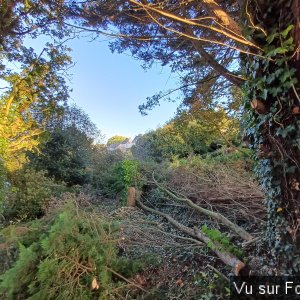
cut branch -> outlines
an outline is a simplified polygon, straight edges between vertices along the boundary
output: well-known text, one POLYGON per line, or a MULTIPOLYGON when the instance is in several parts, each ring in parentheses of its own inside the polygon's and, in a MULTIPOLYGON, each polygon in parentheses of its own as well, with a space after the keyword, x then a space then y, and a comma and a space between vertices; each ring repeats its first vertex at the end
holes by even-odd
POLYGON ((249 241, 253 239, 252 235, 239 226, 235 224, 228 219, 226 217, 219 213, 214 212, 210 210, 203 208, 199 206, 189 199, 185 197, 179 197, 169 190, 158 183, 155 179, 153 173, 153 178, 154 182, 157 186, 159 188, 173 198, 179 201, 184 202, 189 206, 197 211, 210 217, 220 222, 224 225, 226 226, 239 236, 244 239, 244 240, 249 241))
POLYGON ((209 15, 215 18, 218 23, 238 36, 242 36, 242 30, 235 20, 230 17, 228 13, 223 10, 214 0, 202 0, 202 2, 206 5, 204 5, 206 10, 209 15))
POLYGON ((167 214, 158 211, 149 207, 145 206, 142 202, 138 200, 137 202, 140 207, 144 210, 149 212, 160 216, 168 220, 168 222, 176 228, 184 233, 205 243, 225 264, 232 267, 235 275, 239 275, 240 271, 247 266, 241 261, 241 260, 231 253, 223 249, 222 250, 222 246, 214 242, 208 237, 199 230, 195 228, 194 230, 180 223, 167 214))

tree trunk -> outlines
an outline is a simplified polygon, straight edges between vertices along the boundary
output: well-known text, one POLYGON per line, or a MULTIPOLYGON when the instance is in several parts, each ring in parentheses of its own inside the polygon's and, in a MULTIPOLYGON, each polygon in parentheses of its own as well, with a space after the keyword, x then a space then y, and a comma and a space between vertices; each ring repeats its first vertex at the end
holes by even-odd
POLYGON ((252 19, 248 25, 253 29, 250 36, 264 51, 258 54, 265 56, 264 58, 250 56, 244 57, 245 74, 249 80, 245 88, 248 92, 246 103, 246 116, 247 134, 254 141, 252 146, 260 163, 257 169, 257 173, 262 187, 266 193, 266 201, 268 212, 268 222, 266 238, 269 244, 271 256, 269 263, 276 274, 300 274, 300 268, 300 142, 300 123, 299 114, 294 113, 295 107, 299 107, 300 101, 299 95, 300 87, 300 60, 299 49, 300 31, 299 24, 300 0, 266 0, 260 2, 259 8, 256 1, 249 1, 248 9, 251 13, 252 19), (267 111, 263 114, 259 113, 253 108, 253 99, 261 102, 267 111), (287 26, 293 24, 293 29, 287 26), (256 27, 250 26, 254 22, 256 27), (294 42, 290 38, 294 38, 294 42))

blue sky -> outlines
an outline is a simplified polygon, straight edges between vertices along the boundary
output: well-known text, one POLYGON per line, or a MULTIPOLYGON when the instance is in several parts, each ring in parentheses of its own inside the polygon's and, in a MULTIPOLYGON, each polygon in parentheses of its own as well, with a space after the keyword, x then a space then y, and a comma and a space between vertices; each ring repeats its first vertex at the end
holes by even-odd
POLYGON ((146 97, 152 95, 161 90, 165 90, 175 86, 177 81, 171 73, 169 68, 163 68, 158 65, 153 66, 152 70, 144 71, 141 66, 141 62, 136 60, 131 56, 127 54, 112 54, 109 49, 107 41, 97 41, 89 42, 87 38, 81 38, 69 42, 70 46, 73 50, 71 54, 76 65, 69 71, 72 75, 71 80, 69 84, 73 91, 71 95, 70 103, 74 103, 84 109, 91 119, 106 137, 106 139, 117 134, 131 137, 162 125, 173 116, 176 111, 177 103, 164 102, 153 110, 149 112, 149 116, 141 116, 138 110, 138 105, 146 101, 146 97))

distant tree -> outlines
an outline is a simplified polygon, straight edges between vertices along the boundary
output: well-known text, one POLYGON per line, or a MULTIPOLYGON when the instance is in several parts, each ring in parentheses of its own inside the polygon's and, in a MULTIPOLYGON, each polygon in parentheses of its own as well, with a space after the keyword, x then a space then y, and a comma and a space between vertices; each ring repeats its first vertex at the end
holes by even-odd
POLYGON ((130 139, 128 138, 123 136, 117 135, 114 136, 108 139, 107 144, 108 146, 114 144, 121 143, 125 141, 127 141, 130 139))
POLYGON ((232 116, 228 115, 222 107, 218 109, 200 109, 193 106, 188 110, 184 110, 178 113, 179 114, 164 126, 155 130, 139 136, 137 139, 136 144, 132 149, 133 155, 139 159, 144 159, 151 158, 160 161, 163 159, 171 159, 175 157, 185 157, 191 154, 203 154, 216 149, 215 144, 233 146, 238 139, 239 129, 239 120, 232 116))
POLYGON ((56 111, 52 113, 50 117, 46 123, 46 129, 51 132, 59 129, 62 130, 72 127, 77 129, 88 137, 98 142, 102 139, 102 136, 96 125, 92 122, 88 114, 84 110, 80 108, 75 105, 65 105, 60 111, 56 111))
POLYGON ((85 133, 80 131, 75 127, 71 127, 61 130, 57 130, 51 133, 50 138, 45 144, 41 150, 40 154, 36 156, 31 156, 31 160, 30 164, 34 166, 38 170, 46 170, 49 177, 54 177, 56 181, 62 181, 70 185, 74 185, 78 184, 81 185, 89 182, 91 175, 90 165, 92 152, 92 144, 93 140, 87 137, 85 133))
POLYGON ((53 177, 58 181, 64 181, 69 185, 84 184, 90 181, 92 173, 91 168, 91 164, 93 155, 94 141, 99 137, 100 133, 95 124, 90 119, 88 115, 82 110, 74 106, 69 107, 67 106, 61 114, 54 114, 47 124, 48 132, 48 136, 46 141, 40 148, 39 152, 29 155, 30 160, 30 164, 39 170, 46 170, 49 176, 53 177))

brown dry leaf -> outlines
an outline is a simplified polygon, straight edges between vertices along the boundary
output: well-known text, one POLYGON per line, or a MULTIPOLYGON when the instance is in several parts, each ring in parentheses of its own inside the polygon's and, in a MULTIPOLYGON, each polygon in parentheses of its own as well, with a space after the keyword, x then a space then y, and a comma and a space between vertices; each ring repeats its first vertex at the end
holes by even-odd
POLYGON ((95 290, 98 290, 100 286, 98 283, 96 278, 94 277, 91 285, 91 289, 93 290, 97 289, 95 290))
POLYGON ((185 284, 184 283, 182 279, 181 278, 177 280, 176 283, 178 285, 181 287, 185 284))
POLYGON ((138 275, 140 274, 136 275, 135 282, 136 282, 140 285, 142 286, 146 284, 146 281, 144 276, 142 275, 138 275))

